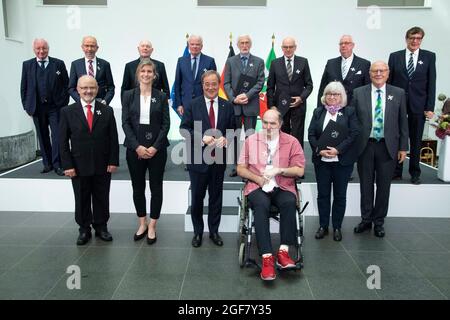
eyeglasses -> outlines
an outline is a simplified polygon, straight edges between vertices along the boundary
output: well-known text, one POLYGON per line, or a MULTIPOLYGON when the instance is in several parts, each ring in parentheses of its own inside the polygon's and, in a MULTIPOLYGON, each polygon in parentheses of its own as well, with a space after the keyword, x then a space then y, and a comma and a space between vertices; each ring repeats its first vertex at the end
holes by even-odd
POLYGON ((386 73, 388 70, 386 69, 377 69, 375 70, 370 70, 370 73, 375 74, 381 73, 382 74, 386 73))
POLYGON ((326 93, 325 95, 328 97, 339 97, 342 95, 339 93, 326 93))
POLYGON ((85 87, 78 87, 80 90, 85 91, 90 90, 92 91, 97 89, 97 87, 91 87, 87 86, 85 87))
POLYGON ((419 36, 415 37, 411 36, 413 37, 408 37, 408 40, 413 41, 415 40, 420 41, 424 38, 419 36))
POLYGON ((346 45, 350 45, 354 43, 352 42, 340 42, 339 45, 341 46, 346 45))
POLYGON ((282 46, 282 49, 293 49, 297 46, 282 46))

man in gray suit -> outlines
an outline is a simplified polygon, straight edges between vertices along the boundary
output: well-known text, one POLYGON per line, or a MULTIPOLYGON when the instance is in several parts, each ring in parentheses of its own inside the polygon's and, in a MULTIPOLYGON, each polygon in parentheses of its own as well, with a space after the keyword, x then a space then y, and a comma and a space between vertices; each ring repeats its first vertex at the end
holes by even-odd
POLYGON ((374 235, 381 238, 385 236, 383 224, 388 211, 391 180, 397 162, 404 162, 408 148, 408 125, 405 93, 403 89, 386 84, 389 74, 389 67, 385 62, 377 61, 371 65, 370 74, 372 83, 354 90, 352 105, 355 107, 360 125, 361 133, 356 141, 360 155, 358 161, 358 171, 360 178, 361 206, 361 213, 362 221, 354 229, 354 233, 361 233, 372 228, 374 224, 374 235), (374 181, 376 185, 376 196, 374 202, 374 181))
MULTIPOLYGON (((260 110, 259 94, 263 87, 265 79, 264 68, 264 60, 249 53, 252 43, 250 36, 246 35, 238 36, 237 45, 241 53, 227 59, 224 74, 224 88, 229 101, 233 103, 236 122, 236 129, 242 128, 242 117, 244 121, 244 128, 247 136, 254 132, 260 110)), ((235 160, 236 162, 238 148, 235 140, 235 160)), ((237 176, 235 168, 229 176, 237 176)))

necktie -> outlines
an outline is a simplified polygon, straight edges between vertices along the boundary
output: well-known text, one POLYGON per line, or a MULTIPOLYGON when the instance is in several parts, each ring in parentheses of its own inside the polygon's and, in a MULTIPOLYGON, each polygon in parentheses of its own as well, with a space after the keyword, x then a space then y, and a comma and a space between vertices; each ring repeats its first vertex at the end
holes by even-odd
POLYGON ((376 140, 378 141, 382 138, 384 134, 383 129, 383 113, 382 104, 381 91, 379 88, 376 92, 378 93, 374 115, 373 135, 376 140))
POLYGON ((348 70, 347 65, 347 61, 348 60, 344 59, 342 65, 342 79, 344 80, 346 77, 348 70))
POLYGON ((92 132, 93 118, 92 106, 90 105, 85 106, 87 107, 87 120, 90 131, 91 132, 92 132))
POLYGON ((215 129, 215 114, 213 106, 214 106, 214 100, 211 100, 210 103, 209 114, 209 118, 210 124, 212 129, 215 129))
POLYGON ((287 64, 287 72, 289 80, 290 81, 292 80, 292 76, 293 72, 292 68, 291 59, 286 60, 288 61, 287 64))
POLYGON ((414 67, 413 53, 410 53, 410 57, 407 68, 408 78, 409 76, 410 80, 415 70, 414 67))
POLYGON ((247 66, 247 60, 248 58, 244 56, 242 58, 241 56, 243 70, 245 70, 247 66))
POLYGON ((197 63, 197 57, 192 58, 194 59, 194 61, 192 67, 192 71, 193 79, 197 78, 196 77, 197 63))
POLYGON ((40 68, 44 70, 45 70, 45 60, 41 60, 40 62, 39 60, 40 66, 40 68))
POLYGON ((92 60, 88 60, 88 65, 89 63, 88 70, 88 75, 94 77, 95 77, 94 75, 93 62, 92 60))

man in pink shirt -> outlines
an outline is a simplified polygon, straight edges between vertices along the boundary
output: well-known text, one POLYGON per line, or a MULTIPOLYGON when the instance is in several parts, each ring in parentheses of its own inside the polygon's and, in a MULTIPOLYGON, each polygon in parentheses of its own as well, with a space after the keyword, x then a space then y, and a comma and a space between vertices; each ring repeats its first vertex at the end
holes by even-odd
POLYGON ((296 244, 296 199, 295 178, 303 176, 305 165, 305 157, 301 146, 296 138, 281 131, 282 117, 278 111, 271 109, 266 112, 263 117, 263 130, 249 137, 245 142, 238 163, 237 171, 239 176, 249 180, 245 187, 244 192, 252 205, 254 213, 256 238, 260 255, 262 256, 262 270, 260 275, 263 280, 274 280, 276 276, 274 266, 275 260, 272 254, 272 249, 270 233, 269 215, 271 203, 280 209, 280 247, 277 254, 277 266, 282 269, 295 268, 295 263, 289 256, 288 252, 289 246, 296 244))

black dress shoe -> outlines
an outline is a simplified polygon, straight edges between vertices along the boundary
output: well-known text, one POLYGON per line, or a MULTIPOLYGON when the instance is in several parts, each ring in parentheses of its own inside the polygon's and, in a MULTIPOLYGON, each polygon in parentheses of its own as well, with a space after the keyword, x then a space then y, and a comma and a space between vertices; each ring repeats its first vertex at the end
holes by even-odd
POLYGON ((393 176, 392 180, 402 180, 402 176, 396 175, 397 176, 393 176))
POLYGON ((39 172, 43 174, 44 174, 49 172, 53 170, 53 167, 51 166, 44 166, 43 170, 39 172))
POLYGON ((96 231, 95 234, 96 237, 100 237, 103 241, 107 241, 108 242, 113 240, 112 235, 106 230, 102 230, 100 231, 96 231))
POLYGON ((92 236, 91 232, 80 232, 79 236, 77 240, 76 244, 80 246, 83 245, 84 245, 90 240, 92 236))
POLYGON ((341 229, 334 229, 333 235, 333 239, 334 241, 338 241, 338 242, 342 240, 342 236, 341 229))
POLYGON ((237 170, 236 169, 232 169, 231 174, 230 172, 229 177, 236 177, 237 175, 237 170))
POLYGON ((320 227, 319 228, 316 233, 315 236, 316 239, 320 239, 324 238, 325 235, 328 235, 328 228, 320 227))
POLYGON ((223 241, 219 234, 217 233, 211 233, 213 234, 209 234, 211 235, 209 236, 211 240, 212 240, 215 245, 219 246, 223 246, 223 241))
POLYGON ((360 222, 354 229, 354 233, 361 233, 367 230, 371 230, 372 226, 372 223, 368 223, 360 222))
POLYGON ((60 176, 64 176, 65 174, 64 175, 64 170, 61 168, 55 168, 54 170, 57 175, 60 176))
POLYGON ((374 229, 374 234, 376 237, 383 238, 385 235, 385 231, 383 226, 375 226, 374 229))
POLYGON ((411 179, 411 183, 415 185, 420 185, 421 183, 421 181, 419 177, 412 177, 411 179))
POLYGON ((202 243, 202 235, 194 235, 193 239, 192 240, 192 246, 196 248, 200 247, 202 243))
POLYGON ((147 235, 147 244, 150 245, 154 245, 152 244, 156 243, 157 240, 156 233, 154 238, 149 238, 147 235))
POLYGON ((134 241, 138 241, 142 239, 146 236, 148 232, 148 227, 143 233, 138 235, 137 233, 135 234, 134 235, 134 241))

